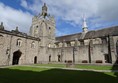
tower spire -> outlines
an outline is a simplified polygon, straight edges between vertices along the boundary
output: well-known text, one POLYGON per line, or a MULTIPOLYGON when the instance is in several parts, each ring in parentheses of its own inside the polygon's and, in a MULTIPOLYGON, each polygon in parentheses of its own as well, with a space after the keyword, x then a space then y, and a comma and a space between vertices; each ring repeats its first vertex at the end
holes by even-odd
POLYGON ((88 32, 88 27, 86 21, 85 15, 83 15, 83 24, 82 29, 83 27, 83 32, 86 32, 84 33, 88 32))

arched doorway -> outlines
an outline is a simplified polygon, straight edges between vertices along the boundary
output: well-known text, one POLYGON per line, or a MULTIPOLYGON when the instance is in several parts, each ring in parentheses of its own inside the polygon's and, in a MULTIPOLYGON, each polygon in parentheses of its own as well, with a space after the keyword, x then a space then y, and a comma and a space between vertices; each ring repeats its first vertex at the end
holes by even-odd
POLYGON ((21 53, 19 49, 17 52, 16 50, 13 54, 12 66, 13 65, 18 65, 19 63, 19 58, 21 57, 22 51, 21 53))
POLYGON ((116 50, 117 56, 118 58, 118 41, 117 39, 116 46, 116 50))
POLYGON ((109 54, 104 54, 105 59, 105 63, 110 63, 109 54))
POLYGON ((61 57, 62 56, 58 55, 58 62, 61 62, 61 57))
POLYGON ((37 56, 35 56, 34 59, 34 64, 37 64, 37 56))
POLYGON ((49 62, 51 62, 51 54, 49 57, 49 62))

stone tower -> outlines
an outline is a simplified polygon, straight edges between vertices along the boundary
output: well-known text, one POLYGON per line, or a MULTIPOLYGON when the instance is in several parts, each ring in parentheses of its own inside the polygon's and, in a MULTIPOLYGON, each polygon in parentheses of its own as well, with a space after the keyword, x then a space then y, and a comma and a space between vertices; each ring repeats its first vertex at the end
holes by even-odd
POLYGON ((54 46, 55 38, 55 22, 54 17, 49 15, 48 13, 48 9, 46 5, 46 3, 44 3, 43 7, 42 5, 42 10, 41 14, 37 15, 39 16, 34 16, 32 20, 32 25, 30 29, 30 35, 34 37, 40 38, 41 40, 41 46, 48 47, 53 47, 54 46))

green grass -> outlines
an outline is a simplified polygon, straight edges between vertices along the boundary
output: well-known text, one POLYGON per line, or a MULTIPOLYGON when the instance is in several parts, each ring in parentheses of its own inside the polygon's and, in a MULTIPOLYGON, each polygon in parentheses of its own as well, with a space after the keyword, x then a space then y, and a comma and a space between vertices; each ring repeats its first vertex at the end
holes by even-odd
POLYGON ((55 67, 66 67, 65 64, 35 64, 35 66, 42 66, 55 67))
POLYGON ((118 73, 112 73, 114 72, 107 73, 109 72, 103 73, 98 72, 82 71, 69 70, 55 69, 51 69, 53 68, 48 69, 42 68, 32 67, 16 66, 17 67, 12 67, 8 68, 0 69, 0 83, 117 83, 118 81, 118 73))
POLYGON ((74 67, 82 69, 89 69, 102 70, 118 70, 118 66, 110 66, 98 65, 77 65, 74 67))
MULTIPOLYGON (((79 64, 75 65, 75 68, 84 69, 89 69, 102 70, 118 70, 118 66, 114 66, 113 68, 113 66, 109 66, 99 65, 84 65, 79 64)), ((61 67, 65 68, 66 66, 66 64, 37 64, 34 66, 42 66, 55 67, 61 67)))

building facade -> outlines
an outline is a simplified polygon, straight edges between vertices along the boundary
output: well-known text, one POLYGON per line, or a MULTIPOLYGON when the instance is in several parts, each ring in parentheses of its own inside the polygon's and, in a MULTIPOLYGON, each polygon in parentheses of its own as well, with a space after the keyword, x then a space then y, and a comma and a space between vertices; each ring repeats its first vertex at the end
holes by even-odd
POLYGON ((3 23, 1 23, 0 28, 0 65, 8 65, 27 64, 33 64, 40 63, 38 64, 47 63, 61 63, 72 62, 77 64, 80 63, 89 63, 96 64, 98 63, 103 64, 108 63, 112 64, 117 63, 118 59, 118 26, 112 27, 94 31, 88 31, 88 28, 86 23, 86 19, 84 17, 83 24, 83 32, 75 34, 57 37, 55 35, 55 30, 56 26, 54 16, 52 16, 49 14, 48 13, 48 9, 45 3, 44 6, 42 8, 42 12, 38 15, 33 17, 32 22, 30 29, 30 35, 28 35, 25 33, 20 32, 18 29, 18 27, 16 27, 16 30, 9 31, 5 30, 3 23))

